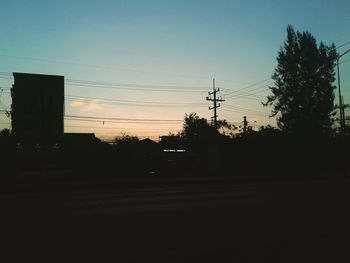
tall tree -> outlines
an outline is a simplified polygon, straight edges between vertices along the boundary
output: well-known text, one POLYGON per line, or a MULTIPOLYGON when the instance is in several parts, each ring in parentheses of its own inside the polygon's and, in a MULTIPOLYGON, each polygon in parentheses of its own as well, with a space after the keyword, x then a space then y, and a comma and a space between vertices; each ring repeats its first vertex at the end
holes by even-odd
POLYGON ((209 124, 207 120, 205 118, 201 118, 195 113, 191 113, 187 115, 185 115, 182 134, 184 138, 188 140, 190 142, 200 142, 207 141, 219 135, 219 133, 216 128, 215 128, 209 124))
POLYGON ((263 104, 272 106, 272 116, 277 116, 277 122, 279 127, 283 130, 292 133, 326 134, 330 132, 333 121, 334 111, 334 87, 335 74, 334 69, 337 53, 334 44, 327 46, 322 42, 317 46, 316 40, 312 34, 307 31, 301 32, 296 32, 290 24, 287 28, 287 38, 283 46, 279 51, 277 59, 278 64, 274 71, 272 78, 274 81, 274 86, 269 88, 273 94, 267 97, 267 102, 263 104))

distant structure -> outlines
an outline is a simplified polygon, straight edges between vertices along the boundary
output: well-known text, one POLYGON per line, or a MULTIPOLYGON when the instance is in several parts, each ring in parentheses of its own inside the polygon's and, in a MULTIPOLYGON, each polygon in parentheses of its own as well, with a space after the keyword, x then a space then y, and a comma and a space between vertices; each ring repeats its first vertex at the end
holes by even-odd
POLYGON ((71 149, 82 148, 88 148, 94 146, 95 146, 101 143, 101 140, 97 139, 94 133, 64 133, 64 135, 63 139, 65 148, 71 149))
POLYGON ((169 136, 160 136, 159 139, 159 145, 160 145, 163 152, 178 152, 182 153, 186 151, 185 148, 186 148, 185 145, 184 141, 181 137, 172 135, 167 135, 169 136))
POLYGON ((16 140, 20 145, 29 146, 33 146, 42 148, 59 146, 62 144, 64 131, 64 76, 58 76, 22 73, 13 73, 14 77, 14 83, 11 91, 12 101, 11 109, 12 125, 12 132, 16 140))

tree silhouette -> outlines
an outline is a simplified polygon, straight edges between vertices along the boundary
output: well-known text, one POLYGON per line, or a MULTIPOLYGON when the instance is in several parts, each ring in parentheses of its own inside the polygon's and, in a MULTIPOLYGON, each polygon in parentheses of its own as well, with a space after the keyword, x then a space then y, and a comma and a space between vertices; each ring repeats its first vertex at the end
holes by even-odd
POLYGON ((136 136, 129 135, 123 132, 121 137, 116 137, 114 140, 114 145, 117 146, 126 146, 135 145, 138 141, 139 143, 139 138, 136 136))
POLYGON ((183 128, 182 132, 181 132, 176 135, 185 139, 189 142, 201 142, 213 140, 220 138, 227 137, 231 137, 235 136, 233 132, 238 128, 236 126, 227 122, 227 120, 218 120, 216 127, 209 124, 208 120, 204 118, 200 118, 197 114, 193 112, 185 115, 184 121, 183 128))
POLYGON ((222 136, 219 132, 218 129, 230 126, 226 121, 219 121, 216 128, 208 123, 207 119, 201 118, 195 113, 185 114, 182 135, 188 142, 193 143, 201 143, 210 141, 222 136))
POLYGON ((13 145, 13 137, 10 130, 8 129, 4 129, 0 131, 0 146, 5 146, 7 147, 13 145))
POLYGON ((293 27, 290 24, 287 28, 287 38, 283 46, 279 51, 277 59, 278 64, 272 77, 276 86, 270 88, 273 94, 267 97, 267 102, 262 104, 272 106, 272 116, 277 116, 277 123, 280 128, 285 131, 296 134, 304 133, 315 134, 328 134, 331 130, 331 126, 333 122, 334 110, 334 92, 335 86, 332 85, 335 79, 335 75, 334 68, 337 55, 334 44, 328 46, 321 42, 318 47, 315 39, 311 33, 307 32, 295 32, 293 27))
MULTIPOLYGON (((344 134, 349 135, 350 135, 350 116, 349 116, 345 118, 345 127, 344 134)), ((349 105, 344 105, 347 106, 349 105)))
POLYGON ((11 131, 10 130, 5 128, 6 129, 1 130, 0 133, 0 137, 3 138, 7 138, 11 136, 11 131))
POLYGON ((223 135, 231 137, 231 138, 234 137, 235 134, 233 133, 239 128, 232 124, 228 123, 227 120, 218 120, 217 123, 217 128, 219 132, 223 135))

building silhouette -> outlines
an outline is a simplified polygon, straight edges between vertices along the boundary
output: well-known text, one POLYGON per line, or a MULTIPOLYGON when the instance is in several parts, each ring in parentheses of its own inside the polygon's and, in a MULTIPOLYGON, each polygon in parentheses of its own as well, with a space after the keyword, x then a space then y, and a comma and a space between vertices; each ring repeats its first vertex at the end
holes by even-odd
POLYGON ((12 101, 11 109, 12 125, 12 132, 17 143, 25 146, 48 147, 54 147, 62 144, 64 131, 64 76, 58 76, 22 73, 13 73, 14 77, 14 83, 11 91, 12 101))

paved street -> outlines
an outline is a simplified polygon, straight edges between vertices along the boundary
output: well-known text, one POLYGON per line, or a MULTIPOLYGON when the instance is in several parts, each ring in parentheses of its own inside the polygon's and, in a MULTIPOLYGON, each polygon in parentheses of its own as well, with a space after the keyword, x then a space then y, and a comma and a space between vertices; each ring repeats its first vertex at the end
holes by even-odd
MULTIPOLYGON (((214 262, 283 262, 349 262, 348 241, 350 216, 347 210, 350 199, 349 180, 342 178, 334 180, 324 179, 320 180, 308 179, 283 181, 279 180, 259 180, 255 183, 244 180, 197 179, 190 181, 182 180, 164 183, 133 184, 93 187, 89 184, 69 186, 62 184, 60 192, 56 186, 52 191, 23 191, 17 193, 16 197, 27 218, 21 222, 21 231, 26 234, 22 240, 27 255, 34 259, 43 260, 49 257, 51 261, 79 261, 83 259, 122 261, 127 262, 214 262)), ((11 193, 6 198, 11 198, 11 193)))

